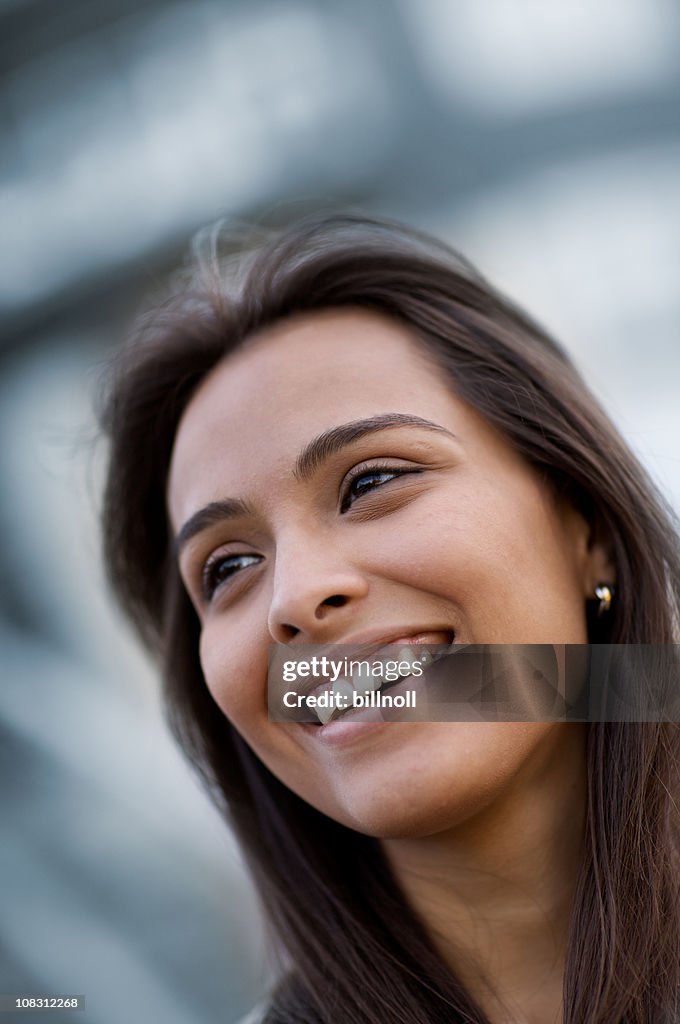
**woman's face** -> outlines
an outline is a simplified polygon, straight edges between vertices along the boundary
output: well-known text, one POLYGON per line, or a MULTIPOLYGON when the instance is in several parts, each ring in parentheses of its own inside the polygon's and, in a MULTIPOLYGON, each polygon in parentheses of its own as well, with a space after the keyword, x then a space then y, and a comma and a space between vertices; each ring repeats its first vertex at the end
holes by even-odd
POLYGON ((219 707, 271 771, 306 801, 347 826, 377 836, 424 835, 454 826, 534 780, 568 780, 570 759, 583 757, 579 727, 557 723, 383 722, 330 743, 320 728, 269 720, 266 687, 270 644, 325 644, 414 639, 474 644, 558 644, 587 642, 583 603, 606 568, 601 551, 589 542, 588 525, 572 509, 558 504, 540 478, 494 429, 453 393, 444 376, 401 324, 377 313, 350 309, 315 312, 274 325, 218 365, 198 389, 183 415, 176 438, 168 487, 168 507, 176 535, 185 527, 179 557, 181 574, 201 622, 200 657, 206 682, 219 707))

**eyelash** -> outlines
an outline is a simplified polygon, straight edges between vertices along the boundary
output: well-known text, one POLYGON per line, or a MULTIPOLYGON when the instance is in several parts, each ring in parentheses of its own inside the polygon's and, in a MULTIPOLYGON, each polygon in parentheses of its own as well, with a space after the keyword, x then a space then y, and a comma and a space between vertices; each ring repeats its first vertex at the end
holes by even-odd
POLYGON ((348 481, 341 502, 341 512, 346 512, 354 502, 366 494, 386 484, 399 477, 421 472, 420 469, 411 468, 407 469, 386 465, 375 465, 368 467, 358 467, 348 481), (351 489, 360 479, 386 476, 390 478, 368 488, 361 494, 354 496, 354 501, 352 501, 351 489))
POLYGON ((231 555, 225 555, 217 554, 208 559, 203 568, 201 578, 201 588, 204 599, 210 602, 218 587, 238 573, 238 568, 221 579, 218 578, 220 567, 229 562, 233 562, 239 559, 249 560, 249 564, 256 564, 261 560, 261 556, 243 553, 231 555))
MULTIPOLYGON (((358 499, 365 494, 387 484, 398 477, 421 472, 419 469, 406 469, 383 465, 367 467, 358 467, 347 481, 341 503, 341 513, 347 512, 358 499), (352 496, 351 489, 360 479, 383 477, 389 478, 367 488, 362 494, 352 496)), ((247 561, 248 565, 256 564, 262 559, 259 555, 241 553, 232 555, 217 554, 209 558, 203 568, 201 576, 201 589, 205 601, 210 602, 219 587, 237 574, 240 570, 235 568, 220 579, 219 569, 226 563, 235 562, 240 559, 247 561)))

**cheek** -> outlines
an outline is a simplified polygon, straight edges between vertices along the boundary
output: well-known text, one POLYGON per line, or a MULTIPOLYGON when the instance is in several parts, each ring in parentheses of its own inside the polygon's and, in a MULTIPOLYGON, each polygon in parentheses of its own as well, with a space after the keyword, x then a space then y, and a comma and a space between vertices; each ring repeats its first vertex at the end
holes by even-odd
POLYGON ((202 631, 199 650, 201 664, 207 687, 221 711, 257 756, 275 776, 305 800, 323 808, 323 794, 326 784, 318 785, 319 770, 317 765, 309 763, 301 754, 295 741, 294 726, 269 722, 267 704, 267 685, 269 640, 258 633, 253 637, 253 631, 225 629, 217 619, 202 631))
POLYGON ((581 643, 586 641, 584 607, 579 579, 563 533, 543 495, 529 482, 519 488, 516 482, 501 479, 494 481, 483 479, 433 494, 406 512, 410 522, 395 517, 393 525, 384 528, 372 550, 379 553, 382 567, 394 579, 445 600, 455 606, 460 617, 458 638, 463 641, 529 643, 558 642, 581 643))
POLYGON ((523 535, 531 531, 518 529, 518 516, 506 493, 501 498, 481 482, 471 482, 466 486, 458 479, 454 486, 437 489, 400 513, 380 522, 367 535, 366 557, 380 575, 385 575, 402 584, 454 603, 466 619, 478 603, 481 608, 508 602, 506 590, 516 588, 518 578, 516 568, 527 564, 527 548, 523 535))
POLYGON ((199 648, 200 660, 207 687, 219 707, 240 732, 247 733, 254 720, 266 710, 267 648, 253 642, 246 631, 227 629, 217 619, 203 627, 199 648))

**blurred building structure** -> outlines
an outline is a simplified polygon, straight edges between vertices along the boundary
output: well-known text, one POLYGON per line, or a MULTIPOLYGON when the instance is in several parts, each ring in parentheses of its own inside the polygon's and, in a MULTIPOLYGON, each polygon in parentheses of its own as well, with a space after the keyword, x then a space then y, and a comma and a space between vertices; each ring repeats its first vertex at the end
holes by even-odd
POLYGON ((1 736, 0 991, 86 994, 88 1010, 61 1018, 94 1024, 231 1022, 248 1007, 268 978, 255 904, 235 847, 165 735, 152 673, 106 596, 99 562, 96 515, 101 464, 92 413, 100 373, 138 304, 183 258, 195 229, 220 215, 229 223, 280 223, 317 206, 357 209, 402 219, 448 240, 562 339, 676 509, 680 509, 680 334, 680 6, 672 0, 344 0, 0 0, 0 495, 4 542, 0 548, 1 736))

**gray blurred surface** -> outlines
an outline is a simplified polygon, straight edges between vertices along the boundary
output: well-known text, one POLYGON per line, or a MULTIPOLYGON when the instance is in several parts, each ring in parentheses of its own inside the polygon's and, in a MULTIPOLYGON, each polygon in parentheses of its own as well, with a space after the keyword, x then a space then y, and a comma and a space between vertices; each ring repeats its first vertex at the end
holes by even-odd
POLYGON ((0 992, 86 994, 87 1011, 58 1017, 83 1023, 232 1021, 256 999, 268 979, 255 904, 233 843, 175 753, 161 722, 153 675, 106 598, 99 563, 95 513, 102 454, 93 443, 92 403, 102 366, 145 292, 158 286, 181 257, 195 228, 215 217, 280 223, 301 212, 328 204, 403 218, 450 241, 561 338, 676 508, 680 508, 679 320, 680 292, 680 6, 670 0, 516 0, 446 0, 243 2, 133 0, 4 0, 0 5, 0 259, 0 393, 1 593, 0 785, 2 794, 0 992))

